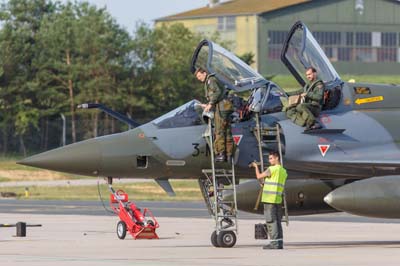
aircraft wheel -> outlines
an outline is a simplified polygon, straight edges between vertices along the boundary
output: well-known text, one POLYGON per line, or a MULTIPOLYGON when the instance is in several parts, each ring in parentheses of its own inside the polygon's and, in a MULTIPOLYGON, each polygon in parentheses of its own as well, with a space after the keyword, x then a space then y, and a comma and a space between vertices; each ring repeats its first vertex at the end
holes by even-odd
POLYGON ((117 224, 117 235, 119 239, 123 240, 125 238, 127 231, 126 223, 122 221, 119 221, 117 224))
POLYGON ((234 232, 232 231, 221 231, 217 237, 217 242, 219 246, 225 248, 229 248, 234 246, 236 242, 236 236, 234 232))
POLYGON ((217 237, 217 233, 218 232, 214 231, 211 236, 211 242, 214 247, 220 247, 219 243, 218 245, 217 237))

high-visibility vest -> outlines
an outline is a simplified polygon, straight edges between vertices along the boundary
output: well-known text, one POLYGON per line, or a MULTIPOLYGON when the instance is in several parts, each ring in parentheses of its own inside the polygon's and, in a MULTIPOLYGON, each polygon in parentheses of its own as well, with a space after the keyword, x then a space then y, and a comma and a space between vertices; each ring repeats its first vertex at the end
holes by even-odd
POLYGON ((265 203, 273 203, 278 204, 282 203, 282 198, 284 190, 285 183, 287 178, 287 173, 285 169, 280 165, 274 165, 276 166, 271 166, 268 168, 271 174, 271 177, 266 177, 264 183, 262 199, 261 201, 265 203))

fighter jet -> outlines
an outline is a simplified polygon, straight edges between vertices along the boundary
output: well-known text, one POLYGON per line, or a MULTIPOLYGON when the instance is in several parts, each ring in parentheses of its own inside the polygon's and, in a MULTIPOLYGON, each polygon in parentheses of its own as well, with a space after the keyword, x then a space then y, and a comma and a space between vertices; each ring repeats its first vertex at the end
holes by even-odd
MULTIPOLYGON (((341 211, 364 216, 388 218, 400 218, 400 86, 359 83, 348 83, 342 80, 305 24, 299 21, 293 25, 282 48, 281 60, 302 87, 306 83, 305 70, 311 66, 317 69, 319 78, 324 82, 326 89, 323 109, 318 119, 324 129, 311 132, 306 132, 287 118, 284 111, 284 103, 288 97, 287 93, 275 83, 266 79, 231 53, 217 44, 207 40, 200 42, 193 55, 191 66, 192 73, 199 65, 216 76, 233 95, 250 91, 250 96, 244 104, 238 106, 233 118, 232 131, 237 148, 235 162, 236 176, 242 180, 237 186, 238 209, 249 212, 262 213, 262 205, 255 208, 260 186, 248 164, 253 161, 261 161, 264 154, 277 149, 277 139, 279 135, 284 165, 289 175, 286 190, 287 207, 291 215, 341 211)), ((29 157, 19 162, 21 164, 63 172, 83 175, 122 178, 153 178, 170 194, 174 194, 168 179, 204 179, 202 169, 210 168, 210 151, 203 136, 207 126, 197 111, 200 102, 193 100, 144 125, 138 125, 126 118, 121 119, 135 127, 125 132, 90 139, 29 157)), ((222 164, 218 167, 230 168, 229 164, 222 164)))

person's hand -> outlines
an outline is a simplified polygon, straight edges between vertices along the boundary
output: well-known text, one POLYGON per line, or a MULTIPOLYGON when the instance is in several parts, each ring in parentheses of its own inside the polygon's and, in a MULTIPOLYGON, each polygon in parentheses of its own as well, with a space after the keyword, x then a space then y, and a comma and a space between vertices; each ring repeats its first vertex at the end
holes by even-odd
POLYGON ((205 109, 207 105, 208 104, 200 104, 201 108, 205 109))
POLYGON ((209 112, 212 106, 211 104, 207 104, 204 109, 204 112, 209 112))
POLYGON ((308 94, 304 92, 305 93, 300 94, 301 97, 304 97, 308 94))
POLYGON ((251 167, 256 168, 257 167, 257 163, 256 162, 252 162, 250 165, 251 167))

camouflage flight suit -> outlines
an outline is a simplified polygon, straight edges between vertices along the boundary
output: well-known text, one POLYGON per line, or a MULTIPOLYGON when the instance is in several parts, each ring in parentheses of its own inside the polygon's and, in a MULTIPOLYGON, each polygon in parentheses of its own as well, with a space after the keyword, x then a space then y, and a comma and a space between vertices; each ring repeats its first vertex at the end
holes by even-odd
POLYGON ((231 130, 231 125, 230 116, 233 111, 233 106, 231 102, 226 98, 226 90, 218 82, 214 75, 211 74, 207 76, 205 83, 205 94, 207 99, 212 106, 212 109, 215 110, 214 119, 215 134, 214 149, 215 154, 221 154, 226 153, 227 156, 232 156, 233 152, 234 144, 232 135, 231 130))
POLYGON ((317 80, 312 83, 307 85, 303 88, 303 92, 307 92, 304 103, 298 104, 299 105, 289 107, 286 111, 286 116, 290 119, 296 124, 300 126, 305 126, 310 127, 316 123, 316 118, 319 116, 323 102, 324 91, 325 89, 324 83, 320 80, 317 80))

